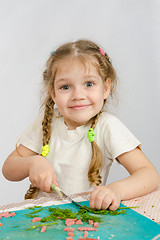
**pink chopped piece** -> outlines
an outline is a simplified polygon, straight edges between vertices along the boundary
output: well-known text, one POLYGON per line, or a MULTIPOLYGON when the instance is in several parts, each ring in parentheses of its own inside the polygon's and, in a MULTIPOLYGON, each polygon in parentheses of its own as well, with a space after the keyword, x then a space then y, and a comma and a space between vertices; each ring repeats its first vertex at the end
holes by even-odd
POLYGON ((12 217, 16 215, 14 212, 11 212, 11 213, 5 216, 5 218, 12 217))
POLYGON ((63 231, 74 232, 74 228, 64 228, 63 231))
POLYGON ((76 230, 83 231, 97 231, 97 229, 89 227, 80 227, 76 230))
POLYGON ((3 218, 7 218, 11 217, 9 213, 8 215, 7 215, 3 218))
POLYGON ((88 231, 84 231, 84 237, 88 237, 88 231))
POLYGON ((73 219, 69 219, 68 217, 65 221, 65 225, 67 226, 71 226, 71 225, 75 224, 75 220, 73 219))
POLYGON ((92 225, 93 225, 93 220, 89 220, 89 224, 92 225))
POLYGON ((42 233, 46 231, 47 227, 46 229, 46 226, 43 226, 41 230, 42 233))
POLYGON ((38 217, 34 217, 32 220, 32 222, 38 222, 43 218, 38 217))
POLYGON ((74 237, 74 232, 68 232, 68 236, 70 237, 74 237))
POLYGON ((80 237, 80 238, 76 240, 83 240, 81 239, 86 240, 97 240, 97 237, 96 239, 94 238, 84 238, 80 237))
POLYGON ((95 228, 98 228, 99 227, 98 222, 95 222, 94 225, 95 228))
POLYGON ((2 213, 3 218, 4 217, 10 214, 9 213, 7 210, 6 212, 2 213))
POLYGON ((15 212, 11 212, 10 215, 11 217, 12 215, 12 217, 16 215, 16 213, 15 212))
POLYGON ((81 220, 82 219, 80 219, 76 221, 76 224, 79 225, 79 224, 82 225, 83 224, 81 220))
POLYGON ((8 210, 7 212, 0 213, 0 219, 3 217, 5 217, 9 215, 9 214, 8 210))
POLYGON ((71 237, 67 237, 66 240, 75 240, 71 237))

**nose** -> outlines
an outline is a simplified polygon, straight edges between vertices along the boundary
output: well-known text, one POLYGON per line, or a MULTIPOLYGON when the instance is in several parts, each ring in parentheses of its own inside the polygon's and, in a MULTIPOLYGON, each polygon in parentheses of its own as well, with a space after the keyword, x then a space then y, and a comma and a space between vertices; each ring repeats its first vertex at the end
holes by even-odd
POLYGON ((72 93, 72 100, 81 100, 85 99, 85 94, 83 88, 76 86, 78 87, 73 88, 72 93))

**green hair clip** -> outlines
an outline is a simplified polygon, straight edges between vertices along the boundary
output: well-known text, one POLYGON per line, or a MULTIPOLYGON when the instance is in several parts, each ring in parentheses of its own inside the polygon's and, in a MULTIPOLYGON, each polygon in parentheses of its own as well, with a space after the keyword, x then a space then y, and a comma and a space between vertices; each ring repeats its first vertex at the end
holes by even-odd
POLYGON ((49 145, 44 145, 42 148, 42 156, 45 157, 47 156, 50 150, 50 149, 49 145))
POLYGON ((94 132, 93 128, 89 128, 87 135, 90 142, 93 142, 94 140, 95 133, 94 132))

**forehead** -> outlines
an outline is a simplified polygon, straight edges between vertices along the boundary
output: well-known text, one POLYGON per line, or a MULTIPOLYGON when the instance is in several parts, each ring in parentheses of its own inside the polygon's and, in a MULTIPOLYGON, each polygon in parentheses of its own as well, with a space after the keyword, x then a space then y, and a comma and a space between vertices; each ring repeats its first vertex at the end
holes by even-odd
POLYGON ((66 58, 62 60, 59 60, 56 65, 56 75, 57 75, 69 72, 70 70, 74 71, 73 70, 82 72, 87 75, 88 73, 89 75, 92 71, 93 74, 98 74, 99 76, 98 69, 98 64, 97 60, 93 57, 89 56, 89 57, 80 56, 82 57, 78 57, 66 58))

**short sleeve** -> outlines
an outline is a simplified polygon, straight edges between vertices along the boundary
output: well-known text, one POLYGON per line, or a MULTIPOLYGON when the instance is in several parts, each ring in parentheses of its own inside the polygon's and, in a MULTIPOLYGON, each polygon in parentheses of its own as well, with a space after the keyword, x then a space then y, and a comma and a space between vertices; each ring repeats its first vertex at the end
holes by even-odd
POLYGON ((110 156, 112 160, 117 162, 116 158, 120 155, 126 152, 128 152, 136 148, 137 147, 141 148, 141 143, 121 121, 112 115, 109 115, 109 116, 106 122, 103 132, 104 143, 110 156))
POLYGON ((39 154, 41 154, 42 142, 42 128, 43 112, 40 112, 34 122, 29 126, 25 129, 19 137, 18 143, 19 143, 30 149, 35 152, 39 154))

